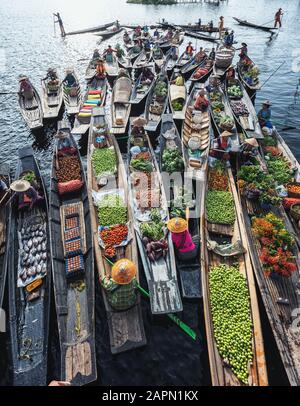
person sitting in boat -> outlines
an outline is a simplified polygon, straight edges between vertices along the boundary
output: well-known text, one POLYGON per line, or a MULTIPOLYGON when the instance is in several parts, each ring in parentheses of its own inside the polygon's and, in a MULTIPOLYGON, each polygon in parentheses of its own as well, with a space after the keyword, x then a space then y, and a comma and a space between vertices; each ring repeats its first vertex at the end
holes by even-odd
POLYGON ((135 36, 138 37, 142 34, 141 33, 142 29, 140 25, 138 26, 134 29, 135 36))
POLYGON ((33 98, 34 94, 32 85, 29 80, 27 76, 21 76, 19 80, 20 84, 19 94, 25 98, 23 99, 30 100, 33 98))
POLYGON ((123 36, 123 40, 125 44, 128 43, 132 42, 131 41, 130 37, 127 31, 126 30, 123 36))
POLYGON ((146 25, 142 27, 144 28, 142 29, 145 36, 147 36, 149 32, 149 27, 146 25))
POLYGON ((274 28, 278 28, 277 27, 278 24, 281 29, 282 24, 281 21, 282 14, 283 16, 282 8, 279 8, 279 9, 276 13, 275 15, 274 28))
POLYGON ((228 69, 226 76, 228 82, 229 82, 235 79, 235 73, 236 75, 235 69, 233 65, 231 65, 228 69))
POLYGON ((105 51, 104 49, 103 55, 105 58, 106 62, 111 63, 113 62, 113 55, 114 51, 116 54, 116 50, 111 47, 111 45, 108 45, 108 47, 105 51))
POLYGON ((176 68, 178 69, 174 70, 175 75, 175 79, 171 82, 171 84, 175 84, 177 86, 184 86, 184 80, 182 75, 180 71, 180 69, 176 68))
POLYGON ((170 50, 171 59, 173 60, 177 60, 177 47, 173 46, 172 46, 170 50))
POLYGON ((120 44, 116 44, 116 55, 118 58, 122 58, 125 54, 124 50, 121 48, 120 44))
POLYGON ((248 52, 247 44, 244 42, 241 43, 242 47, 238 50, 240 50, 240 55, 239 53, 240 60, 243 60, 246 56, 247 58, 248 52))
POLYGON ((219 160, 225 162, 226 166, 230 166, 229 160, 230 158, 230 152, 232 149, 232 141, 230 137, 231 137, 232 133, 228 131, 223 131, 218 138, 214 139, 213 148, 210 150, 209 155, 209 162, 210 166, 214 166, 214 163, 219 160))
POLYGON ((193 53, 195 50, 192 45, 192 42, 189 42, 187 48, 186 46, 185 54, 189 57, 191 58, 193 55, 193 53))
POLYGON ((250 158, 256 158, 256 157, 258 154, 258 149, 259 145, 256 139, 254 138, 246 138, 244 142, 240 145, 240 150, 242 162, 244 163, 250 160, 252 159, 250 158))
POLYGON ((151 51, 151 44, 149 39, 147 37, 144 41, 144 44, 143 44, 145 52, 148 53, 151 51))
POLYGON ((203 59, 207 57, 207 55, 204 49, 202 48, 204 47, 200 47, 199 53, 198 51, 194 58, 196 62, 200 63, 203 59))
POLYGON ((145 126, 147 122, 145 118, 143 117, 136 117, 132 122, 132 126, 131 135, 135 137, 138 136, 144 136, 145 132, 144 126, 145 126))
POLYGON ((152 70, 146 67, 143 67, 142 71, 141 84, 144 85, 150 85, 152 82, 154 78, 154 73, 151 71, 152 70))
POLYGON ((98 49, 95 49, 93 53, 92 59, 95 61, 97 61, 100 57, 100 55, 98 49))
POLYGON ((221 84, 220 77, 217 75, 211 75, 209 79, 209 83, 206 87, 206 89, 209 93, 214 91, 214 89, 218 88, 221 84))
POLYGON ((258 113, 258 117, 259 123, 261 127, 266 127, 270 129, 274 127, 273 126, 271 120, 271 108, 270 108, 272 104, 271 103, 269 100, 267 100, 262 103, 262 108, 258 113))
POLYGON ((171 40, 173 37, 174 36, 173 31, 171 28, 169 28, 167 33, 165 37, 166 40, 171 40))
POLYGON ((215 60, 216 52, 215 53, 215 49, 214 46, 209 54, 209 59, 214 60, 215 60))
POLYGON ((171 236, 177 258, 182 261, 190 261, 196 258, 199 252, 200 243, 199 240, 199 236, 192 237, 188 229, 188 222, 184 219, 179 217, 175 217, 168 221, 167 226, 168 230, 171 232, 171 236))
POLYGON ((68 88, 72 88, 72 87, 76 86, 76 80, 73 74, 73 71, 71 70, 67 70, 66 72, 66 76, 63 82, 68 88))
POLYGON ((45 78, 42 80, 49 80, 49 84, 51 82, 52 86, 53 85, 58 83, 58 78, 57 73, 54 68, 49 68, 47 72, 47 74, 45 78))
POLYGON ((20 180, 15 181, 10 185, 10 189, 14 192, 12 196, 9 201, 16 201, 18 205, 18 209, 21 210, 27 208, 32 209, 34 205, 44 202, 44 197, 40 196, 38 192, 28 181, 23 179, 18 179, 20 180))
POLYGON ((55 136, 59 141, 58 142, 58 150, 61 151, 65 152, 68 150, 70 151, 71 147, 72 149, 72 144, 70 138, 66 133, 62 131, 58 131, 55 136))
POLYGON ((137 291, 138 283, 136 278, 137 270, 136 265, 131 261, 125 258, 118 261, 114 264, 112 268, 111 277, 107 276, 103 278, 101 282, 107 296, 107 299, 112 308, 117 311, 125 311, 131 308, 136 304, 137 300, 137 291))
POLYGON ((201 23, 202 21, 200 17, 198 20, 198 26, 201 27, 201 23))
POLYGON ((106 74, 106 71, 103 59, 99 58, 96 65, 96 76, 98 79, 102 79, 105 78, 106 74))
POLYGON ((157 28, 156 28, 153 35, 154 35, 154 38, 159 39, 160 35, 160 34, 157 28))
POLYGON ((140 44, 138 40, 134 40, 134 45, 132 49, 133 54, 134 53, 138 53, 141 52, 141 48, 140 44))
POLYGON ((194 105, 194 109, 197 110, 201 110, 199 111, 205 112, 207 109, 209 105, 209 102, 207 98, 206 97, 206 93, 204 89, 202 89, 200 90, 194 105))

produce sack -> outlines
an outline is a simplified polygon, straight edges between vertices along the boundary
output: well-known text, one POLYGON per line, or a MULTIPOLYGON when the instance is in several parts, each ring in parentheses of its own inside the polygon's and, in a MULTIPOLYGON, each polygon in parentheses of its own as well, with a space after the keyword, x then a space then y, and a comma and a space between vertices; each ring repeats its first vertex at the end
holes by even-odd
POLYGON ((74 192, 78 191, 82 188, 83 184, 84 183, 80 180, 76 179, 77 180, 72 180, 68 182, 60 183, 58 183, 58 191, 59 195, 63 195, 74 192))

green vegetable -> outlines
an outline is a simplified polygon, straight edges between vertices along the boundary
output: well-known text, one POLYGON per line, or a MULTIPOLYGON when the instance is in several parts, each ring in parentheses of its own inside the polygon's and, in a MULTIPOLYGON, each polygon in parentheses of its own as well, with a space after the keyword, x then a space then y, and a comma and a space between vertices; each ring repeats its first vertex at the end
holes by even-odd
POLYGON ((276 182, 280 185, 284 185, 291 182, 292 178, 292 172, 285 158, 280 156, 273 157, 271 154, 267 154, 268 158, 267 163, 268 170, 270 174, 276 182))
POLYGON ((207 220, 212 223, 231 225, 235 222, 235 210, 233 198, 231 192, 222 191, 208 190, 206 198, 206 204, 207 220))
POLYGON ((104 173, 114 173, 116 168, 117 160, 115 150, 112 148, 96 148, 94 150, 91 158, 92 162, 92 166, 96 177, 104 173))
POLYGON ((147 160, 143 158, 138 158, 140 159, 132 159, 130 163, 130 166, 135 169, 142 172, 151 172, 153 171, 153 167, 152 163, 147 160))
POLYGON ((140 226, 141 234, 142 232, 143 237, 147 237, 154 241, 157 241, 161 240, 164 236, 164 230, 163 232, 164 223, 162 222, 158 223, 154 222, 149 222, 147 223, 142 223, 140 226))
POLYGON ((36 180, 36 177, 34 172, 32 171, 30 171, 26 173, 22 178, 27 181, 31 184, 32 182, 36 180))
POLYGON ((161 97, 166 97, 168 93, 167 85, 164 81, 160 80, 156 83, 155 87, 154 92, 156 96, 161 97))
POLYGON ((237 268, 228 266, 224 264, 211 268, 209 274, 210 300, 214 332, 214 335, 219 353, 223 359, 228 361, 238 379, 244 384, 248 384, 248 364, 253 360, 252 341, 252 322, 250 312, 250 304, 249 293, 246 280, 239 272, 237 268))
POLYGON ((162 160, 162 170, 169 173, 182 171, 184 168, 184 163, 181 152, 178 148, 176 149, 166 149, 163 151, 162 160))
POLYGON ((173 110, 176 111, 182 111, 183 107, 183 103, 177 100, 174 100, 172 103, 173 110))
POLYGON ((104 196, 98 205, 98 212, 99 224, 103 226, 107 226, 119 224, 127 224, 127 208, 124 203, 123 199, 117 194, 110 194, 104 196))

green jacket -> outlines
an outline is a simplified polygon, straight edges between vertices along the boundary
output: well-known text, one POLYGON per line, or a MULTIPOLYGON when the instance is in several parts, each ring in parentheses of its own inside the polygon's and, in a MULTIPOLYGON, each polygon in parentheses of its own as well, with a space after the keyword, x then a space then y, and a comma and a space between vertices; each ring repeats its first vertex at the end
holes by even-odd
POLYGON ((126 310, 134 306, 137 300, 137 287, 138 283, 135 277, 130 284, 126 285, 120 285, 116 283, 111 279, 106 277, 102 279, 102 285, 106 292, 108 301, 113 309, 117 310, 122 311, 126 310))

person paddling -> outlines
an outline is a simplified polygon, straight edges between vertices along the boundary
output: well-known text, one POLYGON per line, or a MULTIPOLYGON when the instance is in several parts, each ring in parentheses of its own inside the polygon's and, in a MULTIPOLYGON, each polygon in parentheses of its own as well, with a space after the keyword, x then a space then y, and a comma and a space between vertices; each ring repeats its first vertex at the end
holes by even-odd
POLYGON ((283 13, 282 10, 282 8, 279 8, 279 9, 276 13, 275 15, 274 28, 278 28, 277 27, 278 24, 280 29, 282 26, 282 21, 281 23, 283 13))
POLYGON ((266 127, 270 129, 274 127, 273 126, 271 120, 271 114, 272 116, 271 108, 270 108, 272 104, 269 100, 267 100, 262 103, 262 108, 258 113, 258 117, 259 123, 261 127, 266 127))

